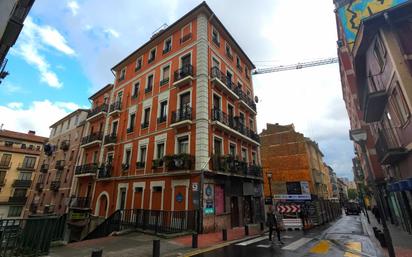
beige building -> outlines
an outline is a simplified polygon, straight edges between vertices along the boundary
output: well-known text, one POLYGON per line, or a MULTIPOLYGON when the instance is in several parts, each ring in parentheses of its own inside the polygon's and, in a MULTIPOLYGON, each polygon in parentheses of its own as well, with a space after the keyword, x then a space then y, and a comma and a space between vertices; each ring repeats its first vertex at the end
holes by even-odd
POLYGON ((49 139, 42 154, 41 162, 36 171, 33 185, 30 190, 29 197, 26 205, 25 216, 32 215, 47 215, 54 214, 61 215, 66 213, 67 206, 70 200, 70 191, 73 178, 75 165, 77 158, 84 126, 89 111, 82 109, 78 109, 50 126, 51 131, 49 139))
POLYGON ((39 160, 43 149, 43 146, 47 139, 44 137, 36 136, 34 131, 30 131, 26 134, 7 130, 0 130, 0 209, 0 219, 11 218, 18 218, 22 216, 23 212, 23 208, 26 203, 29 188, 32 184, 33 174, 39 164, 39 160))

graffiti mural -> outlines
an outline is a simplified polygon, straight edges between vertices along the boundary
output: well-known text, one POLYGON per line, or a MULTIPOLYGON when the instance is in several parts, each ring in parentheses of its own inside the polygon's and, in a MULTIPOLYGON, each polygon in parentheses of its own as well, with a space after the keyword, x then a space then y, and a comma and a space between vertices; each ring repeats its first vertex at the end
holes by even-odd
POLYGON ((354 0, 338 9, 338 15, 345 33, 345 37, 348 44, 351 49, 354 42, 362 20, 372 15, 393 7, 411 0, 354 0))

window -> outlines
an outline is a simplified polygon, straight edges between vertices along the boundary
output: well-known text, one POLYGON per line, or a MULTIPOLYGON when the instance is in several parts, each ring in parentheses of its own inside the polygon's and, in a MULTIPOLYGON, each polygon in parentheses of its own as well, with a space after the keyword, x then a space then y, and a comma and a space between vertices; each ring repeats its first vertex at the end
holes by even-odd
POLYGON ((182 136, 177 139, 178 146, 177 144, 177 153, 180 154, 185 153, 189 153, 189 140, 188 136, 182 136))
POLYGON ((166 65, 168 66, 164 66, 162 70, 162 80, 160 82, 160 86, 164 85, 168 83, 170 79, 169 76, 170 78, 170 65, 166 65))
POLYGON ((27 189, 17 188, 14 191, 13 196, 16 197, 25 197, 27 193, 27 189))
POLYGON ((221 97, 215 94, 213 94, 213 106, 214 110, 221 110, 221 97))
POLYGON ((32 173, 30 172, 20 172, 18 175, 18 179, 21 180, 31 180, 32 173))
POLYGON ((125 79, 126 68, 123 68, 120 72, 119 79, 117 80, 121 81, 125 79))
POLYGON ((167 100, 160 102, 160 117, 157 119, 159 119, 159 123, 166 121, 167 117, 167 102, 168 104, 167 100))
POLYGON ((142 57, 140 57, 136 60, 136 64, 135 71, 140 70, 142 66, 142 57))
POLYGON ((98 151, 94 151, 93 156, 93 163, 97 163, 98 157, 98 151))
POLYGON ((147 146, 145 144, 144 146, 140 146, 139 153, 139 159, 137 163, 137 168, 144 168, 145 166, 147 150, 147 146))
POLYGON ((247 66, 245 66, 245 74, 247 79, 251 78, 250 77, 249 74, 249 70, 247 66))
POLYGON ((154 75, 152 74, 148 76, 147 79, 147 84, 145 89, 145 93, 151 92, 153 87, 154 75))
POLYGON ((12 156, 11 154, 3 154, 1 159, 0 162, 0 166, 4 166, 8 167, 10 164, 10 163, 12 156))
POLYGON ((133 91, 132 96, 133 98, 137 98, 139 92, 140 84, 141 83, 137 82, 133 85, 133 91))
MULTIPOLYGON (((191 64, 191 55, 190 53, 182 57, 181 58, 181 66, 184 70, 184 68, 188 69, 188 68, 191 64)), ((189 71, 185 71, 183 72, 187 72, 189 71)))
POLYGON ((410 116, 410 112, 407 104, 403 94, 402 92, 398 81, 396 81, 396 85, 395 89, 392 94, 391 99, 392 104, 397 117, 401 126, 405 124, 410 116))
POLYGON ((5 181, 6 171, 0 171, 0 186, 3 185, 4 185, 5 181))
POLYGON ((36 157, 28 157, 26 156, 23 161, 23 167, 26 168, 34 168, 36 160, 36 157))
POLYGON ((135 113, 131 113, 130 115, 129 113, 129 122, 127 130, 127 133, 130 133, 134 131, 135 118, 136 114, 135 113))
POLYGON ((74 156, 74 150, 72 150, 69 157, 69 161, 72 161, 74 156))
POLYGON ((55 179, 53 180, 57 181, 60 181, 61 180, 62 172, 63 171, 59 170, 57 171, 56 172, 55 179))
POLYGON ((252 152, 252 161, 253 165, 257 165, 257 156, 256 152, 252 152))
POLYGON ((212 40, 219 48, 220 46, 220 40, 218 31, 214 28, 212 30, 212 40))
POLYGON ((214 140, 214 154, 218 156, 224 155, 223 154, 222 147, 222 140, 218 138, 215 137, 214 140))
POLYGON ((212 58, 212 68, 217 67, 215 68, 219 68, 220 67, 220 63, 219 62, 216 58, 212 58))
POLYGON ((256 130, 254 128, 254 123, 253 119, 250 118, 249 121, 249 127, 252 131, 256 130))
POLYGON ((13 144, 15 144, 11 141, 5 141, 5 146, 8 147, 13 147, 13 144))
POLYGON ((10 206, 9 208, 8 217, 19 217, 21 214, 23 207, 24 206, 10 206))
POLYGON ((379 65, 381 70, 383 70, 385 64, 386 56, 386 50, 384 45, 379 36, 375 39, 374 49, 373 51, 379 65))
POLYGON ((232 143, 230 143, 229 146, 229 154, 233 157, 237 156, 236 155, 236 144, 232 143))
POLYGON ((122 100, 123 91, 119 91, 117 95, 117 100, 120 104, 122 100))
POLYGON ((165 54, 169 52, 171 50, 172 46, 172 39, 171 37, 167 39, 164 42, 163 54, 165 54))
MULTIPOLYGON (((76 115, 75 120, 75 124, 73 125, 78 125, 79 117, 79 115, 76 115)), ((105 103, 106 103, 106 102, 105 101, 105 103)))
POLYGON ((149 126, 150 112, 150 108, 146 108, 144 111, 143 121, 142 126, 142 128, 147 128, 149 126))
POLYGON ((159 159, 163 158, 164 157, 164 153, 165 143, 163 142, 159 142, 161 143, 157 143, 156 148, 156 158, 159 159))
POLYGON ((182 112, 184 112, 189 106, 190 108, 190 92, 185 92, 187 93, 184 93, 179 96, 180 102, 180 106, 179 106, 182 112))
POLYGON ((241 153, 242 161, 247 162, 247 149, 246 148, 242 148, 241 153))
POLYGON ((148 64, 149 63, 150 63, 154 61, 156 56, 156 48, 155 48, 151 50, 149 54, 148 64))
POLYGON ((238 55, 236 58, 236 64, 239 71, 242 71, 241 62, 241 61, 238 55))
POLYGON ((117 119, 116 121, 113 121, 112 126, 111 135, 116 135, 117 133, 118 123, 117 119))
POLYGON ((233 59, 233 56, 232 55, 230 46, 226 43, 225 49, 226 53, 226 55, 229 59, 233 59))
POLYGON ((129 148, 125 150, 124 164, 129 165, 130 165, 131 151, 131 149, 129 148))
POLYGON ((233 75, 228 69, 226 72, 226 82, 227 86, 232 87, 232 83, 234 87, 235 86, 233 82, 232 81, 233 75))

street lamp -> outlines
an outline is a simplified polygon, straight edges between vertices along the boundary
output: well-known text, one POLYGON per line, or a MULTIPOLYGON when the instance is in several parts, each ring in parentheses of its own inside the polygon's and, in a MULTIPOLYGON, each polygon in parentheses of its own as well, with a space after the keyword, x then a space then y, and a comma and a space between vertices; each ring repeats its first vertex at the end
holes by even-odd
POLYGON ((266 173, 267 175, 269 187, 269 190, 271 202, 271 205, 273 205, 273 201, 272 188, 271 184, 272 180, 272 173, 273 172, 269 171, 266 173))
MULTIPOLYGON (((368 176, 368 184, 371 184, 374 192, 375 197, 381 217, 384 235, 388 246, 388 252, 390 257, 395 257, 395 253, 391 237, 386 221, 386 217, 383 206, 383 202, 381 197, 380 192, 377 188, 375 182, 375 175, 371 167, 369 160, 367 156, 366 148, 367 132, 363 129, 355 129, 349 131, 350 139, 360 146, 364 157, 368 176)), ((366 212, 367 214, 367 209, 366 212)))

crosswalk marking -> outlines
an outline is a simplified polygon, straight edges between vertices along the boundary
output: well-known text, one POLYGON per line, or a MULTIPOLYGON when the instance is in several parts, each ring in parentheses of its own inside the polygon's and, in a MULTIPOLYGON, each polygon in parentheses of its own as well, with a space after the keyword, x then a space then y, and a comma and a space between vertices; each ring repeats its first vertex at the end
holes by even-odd
POLYGON ((241 246, 245 246, 261 241, 267 238, 267 236, 262 236, 260 237, 246 241, 236 244, 236 245, 241 246))
POLYGON ((330 242, 327 240, 322 240, 310 249, 310 253, 321 254, 326 254, 329 250, 330 246, 330 242))
POLYGON ((312 240, 312 238, 308 238, 304 237, 300 239, 282 248, 282 250, 289 250, 293 251, 296 250, 307 243, 312 240))
MULTIPOLYGON (((348 249, 353 250, 357 252, 361 252, 361 243, 359 242, 348 242, 344 244, 348 249)), ((359 254, 355 254, 351 252, 347 251, 346 251, 344 255, 346 257, 360 257, 360 255, 359 254)))
POLYGON ((266 248, 272 247, 271 246, 271 244, 265 245, 260 245, 262 244, 258 245, 257 246, 257 247, 266 248))

